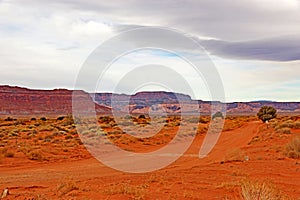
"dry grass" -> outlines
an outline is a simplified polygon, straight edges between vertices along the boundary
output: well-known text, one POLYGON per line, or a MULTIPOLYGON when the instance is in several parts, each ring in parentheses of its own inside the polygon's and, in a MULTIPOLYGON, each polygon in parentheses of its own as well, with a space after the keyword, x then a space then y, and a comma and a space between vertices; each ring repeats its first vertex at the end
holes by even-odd
POLYGON ((300 121, 298 121, 292 117, 281 117, 283 118, 276 119, 272 119, 270 122, 270 126, 276 130, 284 128, 299 129, 300 129, 300 121))
POLYGON ((61 184, 57 186, 57 190, 60 197, 61 197, 75 190, 79 190, 79 188, 76 184, 76 183, 72 181, 68 181, 70 182, 62 183, 61 184))
POLYGON ((291 134, 291 128, 287 127, 283 127, 283 128, 276 129, 276 132, 279 133, 287 134, 291 134))
POLYGON ((296 137, 292 139, 286 146, 285 151, 285 155, 289 157, 289 158, 298 159, 300 158, 300 137, 296 137))
POLYGON ((268 181, 247 180, 246 180, 241 181, 241 195, 242 199, 247 200, 287 200, 288 198, 284 195, 278 189, 272 182, 268 181))
POLYGON ((293 124, 293 128, 296 129, 300 129, 300 121, 295 121, 293 124))
MULTIPOLYGON (((50 149, 54 151, 61 151, 61 149, 66 149, 67 146, 69 154, 75 154, 75 151, 69 151, 75 147, 82 148, 81 146, 83 145, 77 133, 73 120, 69 115, 65 117, 60 117, 58 121, 56 118, 47 118, 45 121, 35 118, 35 120, 25 119, 15 119, 12 121, 5 121, 0 119, 0 153, 1 157, 14 157, 14 154, 20 152, 24 153, 25 157, 30 160, 43 161, 47 158, 47 149, 50 149), (14 124, 7 124, 12 123, 14 124)), ((3 163, 8 159, 2 159, 2 163, 3 163)), ((61 155, 56 154, 55 153, 56 157, 60 157, 61 155)))
POLYGON ((119 183, 117 184, 112 184, 108 187, 103 190, 103 193, 107 195, 115 195, 119 194, 124 195, 128 195, 132 197, 133 199, 140 200, 144 199, 144 195, 146 194, 146 190, 147 190, 148 186, 147 184, 135 185, 131 185, 127 183, 119 183))
POLYGON ((14 157, 14 152, 13 152, 7 148, 5 147, 3 148, 1 148, 0 151, 0 157, 2 158, 3 157, 7 157, 11 158, 14 157))
POLYGON ((10 151, 8 151, 4 153, 4 156, 7 157, 11 158, 14 157, 14 152, 10 151))
POLYGON ((26 157, 27 155, 28 159, 33 160, 42 161, 43 159, 41 152, 39 150, 36 150, 32 151, 28 153, 27 153, 26 157))
POLYGON ((261 140, 260 136, 254 136, 248 144, 249 145, 251 145, 257 143, 261 140))

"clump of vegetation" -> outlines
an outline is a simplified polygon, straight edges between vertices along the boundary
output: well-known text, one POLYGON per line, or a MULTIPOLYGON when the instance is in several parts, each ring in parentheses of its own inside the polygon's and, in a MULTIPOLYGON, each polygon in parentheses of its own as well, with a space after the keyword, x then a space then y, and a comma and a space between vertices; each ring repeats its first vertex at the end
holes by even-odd
POLYGON ((57 121, 60 121, 64 119, 66 117, 62 116, 58 116, 60 117, 57 117, 57 121))
POLYGON ((100 122, 105 123, 115 122, 114 118, 113 118, 109 116, 100 116, 99 119, 100 122))
POLYGON ((268 181, 247 180, 243 180, 241 183, 241 195, 244 200, 282 200, 287 199, 277 188, 272 182, 268 181))
POLYGON ((300 137, 296 137, 292 139, 286 146, 285 152, 286 156, 290 157, 288 158, 299 159, 300 157, 300 137))
POLYGON ((43 121, 47 121, 46 117, 41 117, 40 120, 43 121))
POLYGON ((217 112, 214 114, 213 113, 212 119, 218 118, 222 118, 223 120, 224 117, 222 112, 219 111, 217 112))
POLYGON ((4 119, 4 121, 13 121, 16 120, 10 117, 6 117, 8 118, 4 119))
POLYGON ((190 123, 199 123, 200 121, 200 117, 191 117, 186 120, 186 121, 190 123))
POLYGON ((138 124, 142 126, 144 126, 148 124, 150 124, 151 120, 151 118, 147 115, 142 114, 136 117, 132 116, 132 121, 137 123, 138 124))
POLYGON ((210 117, 206 116, 207 117, 200 117, 199 122, 201 123, 206 124, 210 121, 210 117))
POLYGON ((287 134, 291 134, 291 129, 287 127, 282 128, 276 129, 276 132, 279 133, 287 134))
POLYGON ((4 153, 4 156, 7 157, 11 158, 14 157, 14 153, 10 151, 8 151, 4 153))
POLYGON ((28 159, 33 160, 42 161, 42 156, 40 151, 36 150, 34 151, 32 151, 28 153, 27 154, 28 159))
POLYGON ((70 182, 59 184, 61 185, 57 186, 57 191, 59 192, 59 196, 61 197, 75 190, 79 190, 79 187, 77 186, 75 182, 71 181, 68 181, 70 182))
POLYGON ((293 124, 293 128, 298 129, 300 129, 300 121, 295 121, 293 124))
POLYGON ((146 119, 146 116, 142 114, 138 116, 138 119, 146 119))
POLYGON ((272 119, 277 117, 277 110, 271 106, 262 106, 257 114, 258 118, 264 122, 264 123, 272 119))
POLYGON ((131 185, 127 183, 120 183, 118 184, 113 184, 104 190, 103 191, 104 194, 109 195, 113 195, 117 194, 128 195, 132 196, 135 199, 144 199, 144 194, 146 193, 148 185, 144 184, 140 185, 131 185))

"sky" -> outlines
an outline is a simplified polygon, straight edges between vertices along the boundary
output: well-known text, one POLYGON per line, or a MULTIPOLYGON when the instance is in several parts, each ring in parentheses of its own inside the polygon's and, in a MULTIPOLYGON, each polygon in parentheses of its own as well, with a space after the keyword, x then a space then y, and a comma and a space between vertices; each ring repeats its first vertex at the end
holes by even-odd
MULTIPOLYGON (((87 1, 79 0, 0 0, 0 85, 13 85, 31 88, 44 89, 64 88, 73 89, 77 87, 77 77, 89 56, 106 41, 127 31, 145 27, 162 27, 175 30, 194 39, 205 51, 208 57, 215 67, 222 82, 226 101, 247 101, 262 100, 285 101, 300 101, 300 0, 253 0, 249 1, 233 0, 189 0, 185 1, 167 0, 162 1, 134 0, 125 1, 121 0, 106 1, 92 0, 87 1)), ((184 93, 188 91, 173 77, 182 76, 187 82, 195 93, 190 96, 197 99, 210 100, 211 94, 205 83, 205 77, 196 76, 189 64, 180 57, 164 50, 150 49, 141 49, 122 56, 113 62, 110 68, 102 77, 95 88, 101 92, 113 92, 132 93, 144 90, 172 90, 184 93), (161 84, 157 82, 139 85, 134 85, 132 73, 141 76, 141 68, 147 74, 151 74, 158 65, 167 66, 174 71, 174 76, 165 76, 168 82, 161 84)), ((133 39, 139 41, 145 39, 145 34, 133 39)), ((106 51, 114 51, 118 47, 112 47, 106 51)), ((158 76, 155 72, 151 77, 158 76)), ((166 41, 162 39, 161 44, 166 41)), ((162 73, 165 72, 162 66, 162 73)), ((99 59, 103 59, 100 54, 99 59)))

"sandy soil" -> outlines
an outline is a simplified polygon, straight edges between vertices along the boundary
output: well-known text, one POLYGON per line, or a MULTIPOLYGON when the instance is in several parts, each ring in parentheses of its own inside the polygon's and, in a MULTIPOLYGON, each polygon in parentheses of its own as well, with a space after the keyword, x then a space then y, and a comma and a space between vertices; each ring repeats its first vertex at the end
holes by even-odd
POLYGON ((240 190, 241 181, 246 180, 269 180, 283 193, 293 199, 300 199, 300 163, 295 159, 288 158, 282 154, 282 147, 293 137, 298 134, 300 130, 293 130, 291 134, 276 134, 270 131, 260 121, 251 121, 233 130, 223 132, 216 146, 208 156, 202 159, 198 159, 198 152, 205 135, 198 134, 192 145, 182 157, 166 168, 150 173, 134 174, 124 173, 108 168, 91 156, 83 146, 79 146, 72 153, 62 152, 63 157, 59 157, 60 153, 56 156, 41 161, 29 160, 20 153, 16 153, 13 158, 3 158, 0 167, 0 190, 9 189, 9 195, 5 199, 105 199, 241 199, 240 190))

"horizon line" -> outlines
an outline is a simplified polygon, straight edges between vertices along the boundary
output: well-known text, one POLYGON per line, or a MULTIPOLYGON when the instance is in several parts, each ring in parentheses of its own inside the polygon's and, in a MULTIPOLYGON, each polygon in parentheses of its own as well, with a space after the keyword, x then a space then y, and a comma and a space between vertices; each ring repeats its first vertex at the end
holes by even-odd
POLYGON ((133 94, 125 93, 127 92, 118 93, 110 91, 101 91, 89 92, 83 89, 74 89, 66 87, 61 87, 41 88, 34 88, 26 86, 14 85, 4 84, 0 84, 0 87, 5 87, 18 88, 30 90, 34 90, 39 91, 37 90, 46 91, 60 90, 75 91, 82 91, 86 92, 90 94, 107 94, 126 95, 135 95, 139 93, 145 93, 147 92, 152 93, 159 92, 172 93, 176 94, 185 95, 191 98, 191 100, 196 101, 202 101, 206 102, 208 101, 212 102, 231 103, 253 103, 257 102, 274 103, 300 103, 300 99, 299 101, 295 100, 288 100, 282 101, 266 99, 262 99, 244 100, 238 100, 228 101, 222 102, 224 101, 214 100, 194 99, 191 96, 191 95, 179 92, 166 91, 162 90, 155 90, 149 91, 151 90, 140 91, 133 94))

